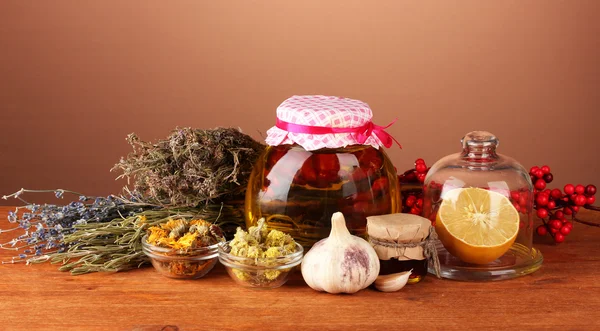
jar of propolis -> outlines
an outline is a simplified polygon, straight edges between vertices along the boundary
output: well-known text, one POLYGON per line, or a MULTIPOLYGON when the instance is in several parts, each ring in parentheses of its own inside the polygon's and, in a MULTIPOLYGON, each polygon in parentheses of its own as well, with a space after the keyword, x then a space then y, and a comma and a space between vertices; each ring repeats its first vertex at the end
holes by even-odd
POLYGON ((355 235, 364 236, 366 229, 366 217, 399 212, 401 206, 396 171, 382 147, 390 147, 394 140, 383 128, 371 122, 372 112, 367 104, 358 100, 327 96, 293 96, 282 103, 277 109, 277 124, 268 130, 266 141, 268 146, 258 160, 250 177, 246 194, 245 209, 246 223, 248 227, 256 224, 260 218, 265 218, 269 228, 281 230, 289 234, 305 248, 310 248, 315 242, 328 236, 331 230, 331 214, 340 211, 345 215, 348 229, 355 235))

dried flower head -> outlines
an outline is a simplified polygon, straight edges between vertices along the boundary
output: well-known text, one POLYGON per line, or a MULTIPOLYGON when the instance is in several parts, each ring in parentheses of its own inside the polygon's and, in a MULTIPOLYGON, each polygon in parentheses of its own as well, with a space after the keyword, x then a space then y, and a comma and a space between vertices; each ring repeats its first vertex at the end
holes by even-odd
POLYGON ((172 219, 165 223, 150 227, 147 231, 148 235, 146 242, 154 246, 176 250, 180 253, 202 247, 206 247, 225 241, 222 232, 218 226, 203 220, 172 219))

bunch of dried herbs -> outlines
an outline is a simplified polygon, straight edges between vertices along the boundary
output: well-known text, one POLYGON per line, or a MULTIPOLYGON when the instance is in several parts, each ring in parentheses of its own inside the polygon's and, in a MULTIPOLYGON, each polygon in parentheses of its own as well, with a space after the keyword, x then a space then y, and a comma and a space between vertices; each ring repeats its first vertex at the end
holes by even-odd
POLYGON ((145 142, 132 133, 126 139, 133 148, 133 152, 116 164, 113 170, 119 170, 123 172, 118 178, 127 178, 128 182, 133 181, 133 190, 127 187, 125 189, 130 190, 142 201, 167 207, 197 207, 203 204, 227 201, 243 200, 247 182, 255 162, 266 146, 234 128, 219 128, 211 130, 204 130, 189 128, 177 128, 165 139, 155 143, 145 142))
POLYGON ((8 263, 25 261, 29 264, 49 261, 62 264, 60 270, 69 271, 74 275, 100 271, 120 271, 136 268, 148 262, 148 258, 143 254, 141 240, 146 228, 168 222, 173 219, 206 219, 218 225, 227 233, 232 234, 238 226, 243 225, 243 197, 247 182, 255 160, 265 147, 237 129, 202 130, 187 128, 174 130, 169 137, 154 144, 142 141, 133 134, 127 138, 135 150, 113 168, 123 170, 122 176, 134 181, 133 189, 125 188, 125 196, 91 197, 62 189, 49 191, 21 190, 4 198, 15 197, 26 204, 9 213, 9 222, 18 224, 13 228, 0 230, 2 232, 20 230, 10 242, 0 244, 0 248, 17 251, 18 255, 8 263), (66 205, 36 204, 29 203, 21 197, 26 192, 52 192, 61 199, 65 193, 79 194, 79 201, 73 201, 66 205))
POLYGON ((54 262, 63 261, 66 265, 61 270, 73 270, 75 274, 82 273, 83 270, 77 269, 78 265, 94 264, 93 268, 89 268, 87 272, 100 270, 109 271, 121 270, 128 257, 110 255, 115 252, 121 253, 128 248, 124 247, 122 241, 116 240, 123 231, 123 226, 110 226, 116 220, 124 220, 158 207, 117 196, 111 195, 107 197, 91 197, 67 190, 30 190, 22 189, 17 192, 2 198, 17 198, 25 204, 8 213, 8 221, 16 226, 2 231, 15 231, 15 237, 7 243, 0 244, 0 248, 19 252, 9 263, 24 261, 29 264, 42 262, 50 260, 54 262), (57 198, 62 198, 66 193, 80 196, 78 200, 70 202, 66 205, 42 204, 28 203, 22 196, 26 193, 49 193, 53 191, 57 198), (112 264, 100 268, 96 263, 108 256, 112 259, 120 258, 112 264), (67 264, 72 259, 83 258, 79 262, 67 264))

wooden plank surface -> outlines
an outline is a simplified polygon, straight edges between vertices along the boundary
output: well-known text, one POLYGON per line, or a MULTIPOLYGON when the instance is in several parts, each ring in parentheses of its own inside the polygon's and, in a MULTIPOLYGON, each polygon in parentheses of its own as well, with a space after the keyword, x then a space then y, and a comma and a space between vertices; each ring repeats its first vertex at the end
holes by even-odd
MULTIPOLYGON (((346 330, 507 329, 600 329, 600 228, 577 224, 565 243, 556 246, 546 241, 536 242, 545 259, 542 268, 534 274, 511 280, 488 283, 470 283, 436 279, 430 275, 421 283, 410 285, 396 293, 382 293, 370 288, 353 295, 337 295, 315 292, 306 285, 298 272, 283 288, 270 290, 245 289, 234 284, 220 264, 203 279, 189 281, 168 279, 160 275, 151 267, 121 273, 74 276, 58 271, 56 265, 45 264, 31 266, 12 264, 0 266, 0 329, 5 330, 215 330, 346 330)), ((600 222, 600 213, 580 212, 581 219, 600 222)), ((7 228, 6 216, 9 208, 0 207, 0 228, 7 228)), ((0 256, 4 259, 11 256, 13 252, 1 251, 0 256)), ((9 238, 8 234, 1 234, 0 239, 9 238)))

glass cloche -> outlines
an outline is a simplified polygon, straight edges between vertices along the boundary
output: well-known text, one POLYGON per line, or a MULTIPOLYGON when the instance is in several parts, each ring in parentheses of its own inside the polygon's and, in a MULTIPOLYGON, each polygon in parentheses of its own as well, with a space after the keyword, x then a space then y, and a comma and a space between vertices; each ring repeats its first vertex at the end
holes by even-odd
POLYGON ((423 215, 433 222, 440 241, 438 245, 442 277, 459 280, 497 280, 517 277, 534 272, 541 266, 543 258, 540 252, 532 246, 533 230, 533 186, 527 171, 515 159, 496 153, 499 141, 492 133, 481 131, 472 131, 462 138, 462 152, 446 156, 435 163, 427 174, 424 185, 424 200, 423 215))

